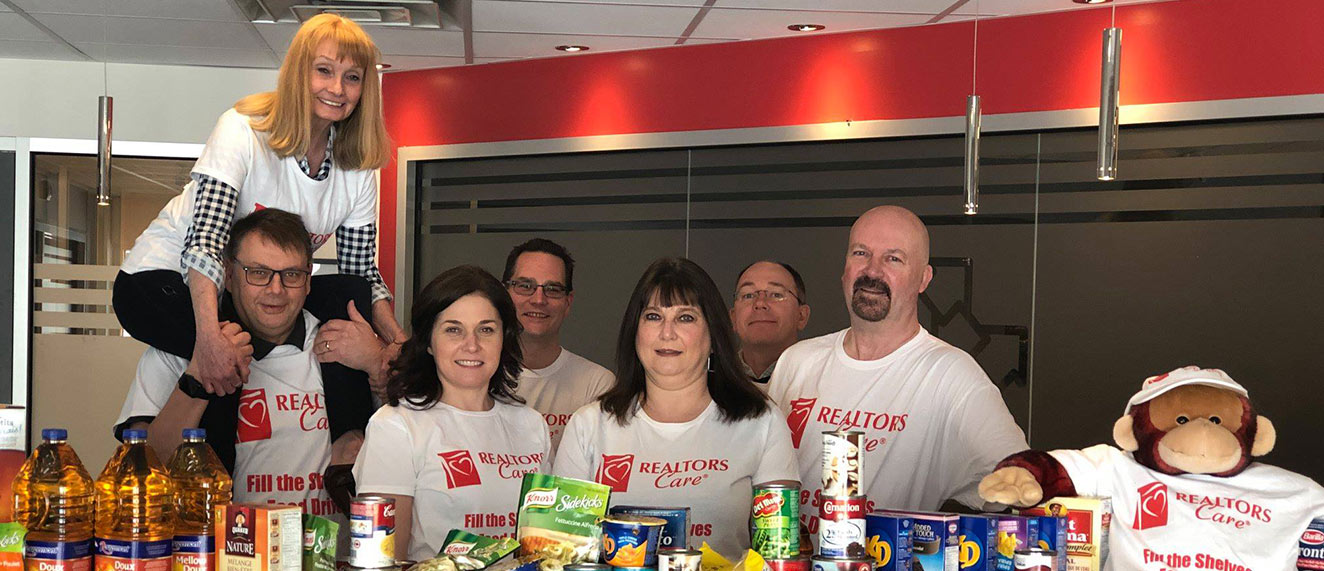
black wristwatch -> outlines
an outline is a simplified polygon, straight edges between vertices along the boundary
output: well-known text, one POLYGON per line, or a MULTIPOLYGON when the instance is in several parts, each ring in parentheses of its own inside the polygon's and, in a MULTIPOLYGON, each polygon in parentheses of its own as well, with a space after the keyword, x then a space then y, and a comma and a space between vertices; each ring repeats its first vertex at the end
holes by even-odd
POLYGON ((205 387, 194 377, 186 372, 180 376, 178 383, 179 390, 189 397, 199 399, 214 400, 221 396, 208 392, 205 387))

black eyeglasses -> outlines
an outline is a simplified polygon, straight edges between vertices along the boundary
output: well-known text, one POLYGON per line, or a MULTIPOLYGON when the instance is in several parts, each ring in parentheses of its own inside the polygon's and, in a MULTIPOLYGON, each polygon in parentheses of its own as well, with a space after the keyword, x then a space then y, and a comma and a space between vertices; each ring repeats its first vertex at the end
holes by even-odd
POLYGON ((526 280, 522 279, 507 281, 505 284, 512 292, 522 296, 531 296, 536 292, 538 288, 542 288, 545 296, 551 299, 558 299, 566 297, 571 290, 564 285, 557 283, 538 284, 532 280, 526 280))
POLYGON ((250 285, 264 287, 270 284, 274 275, 279 274, 282 287, 295 289, 304 287, 307 283, 311 272, 304 270, 291 269, 279 270, 240 266, 245 275, 245 281, 250 285))

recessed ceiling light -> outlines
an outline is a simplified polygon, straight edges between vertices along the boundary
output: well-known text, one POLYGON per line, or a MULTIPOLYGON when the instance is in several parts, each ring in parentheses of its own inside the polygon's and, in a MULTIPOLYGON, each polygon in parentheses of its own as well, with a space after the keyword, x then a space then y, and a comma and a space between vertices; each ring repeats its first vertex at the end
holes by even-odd
POLYGON ((590 49, 588 46, 578 45, 558 45, 555 49, 566 52, 575 52, 586 51, 590 49))
POLYGON ((1101 4, 1110 2, 1113 0, 1071 0, 1075 3, 1082 4, 1101 4))
POLYGON ((825 29, 825 25, 815 24, 794 24, 787 27, 790 31, 806 32, 819 31, 825 29))
POLYGON ((392 65, 387 63, 378 63, 380 64, 376 64, 376 68, 380 71, 381 70, 389 69, 393 66, 392 65))

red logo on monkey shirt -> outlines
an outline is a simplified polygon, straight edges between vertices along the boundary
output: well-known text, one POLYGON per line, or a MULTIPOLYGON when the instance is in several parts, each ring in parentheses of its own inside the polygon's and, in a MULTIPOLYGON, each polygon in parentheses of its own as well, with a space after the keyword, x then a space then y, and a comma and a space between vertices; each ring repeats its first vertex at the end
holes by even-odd
POLYGON ((808 422, 817 399, 815 398, 803 398, 791 400, 791 408, 787 417, 788 426, 792 434, 792 438, 793 446, 797 449, 799 448, 802 436, 808 422))
POLYGON ((610 486, 613 492, 623 493, 628 491, 628 486, 634 460, 634 454, 608 455, 604 454, 595 479, 598 483, 610 486))
POLYGON ((1136 512, 1132 527, 1136 530, 1142 530, 1166 526, 1168 519, 1168 488, 1160 482, 1153 482, 1138 488, 1139 500, 1136 508, 1136 512))
POLYGON ((236 442, 240 443, 267 439, 271 438, 272 432, 271 418, 266 401, 264 389, 245 389, 241 392, 238 410, 238 419, 236 431, 236 442))
POLYGON ((482 484, 475 464, 468 450, 455 450, 437 454, 441 458, 447 482, 448 489, 482 484))

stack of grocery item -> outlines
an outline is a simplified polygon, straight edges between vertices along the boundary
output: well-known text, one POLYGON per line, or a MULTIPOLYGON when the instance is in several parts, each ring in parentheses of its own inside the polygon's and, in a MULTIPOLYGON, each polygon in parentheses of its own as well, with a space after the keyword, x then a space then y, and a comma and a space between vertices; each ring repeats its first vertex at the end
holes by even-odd
POLYGON ((813 571, 870 571, 874 561, 866 551, 866 499, 862 489, 864 456, 861 446, 863 432, 842 430, 823 433, 823 462, 821 499, 817 535, 818 551, 812 561, 813 571))

